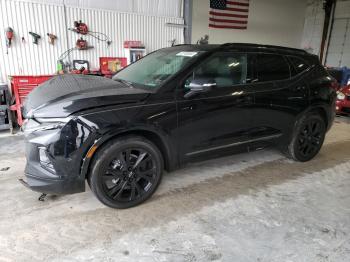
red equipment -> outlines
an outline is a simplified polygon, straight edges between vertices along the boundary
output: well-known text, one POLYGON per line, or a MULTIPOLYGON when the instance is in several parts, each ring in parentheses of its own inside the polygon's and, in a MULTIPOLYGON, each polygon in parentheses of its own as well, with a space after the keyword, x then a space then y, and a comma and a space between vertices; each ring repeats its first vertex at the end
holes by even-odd
POLYGON ((76 48, 79 50, 85 50, 93 48, 93 46, 88 46, 88 45, 87 41, 82 38, 81 38, 77 40, 76 43, 76 48))
POLYGON ((71 30, 77 33, 85 35, 89 32, 87 24, 83 23, 80 19, 80 21, 75 21, 74 23, 74 27, 76 28, 71 28, 68 30, 71 30))
POLYGON ((11 79, 11 84, 12 94, 15 98, 15 104, 11 106, 10 107, 11 110, 17 112, 17 122, 20 127, 23 123, 23 120, 22 113, 21 109, 28 94, 35 88, 42 83, 48 80, 53 76, 49 75, 42 75, 40 76, 12 76, 11 79))
POLYGON ((124 41, 124 48, 133 48, 140 47, 144 47, 142 43, 143 42, 136 40, 138 41, 132 40, 126 40, 128 41, 124 41))
POLYGON ((350 85, 342 87, 338 90, 337 95, 336 106, 336 110, 337 114, 345 114, 350 115, 350 85))
POLYGON ((86 75, 90 73, 90 71, 83 68, 81 69, 77 70, 79 69, 74 69, 69 72, 72 74, 81 74, 86 75))
POLYGON ((127 59, 124 57, 100 57, 99 60, 100 64, 100 68, 101 74, 102 74, 108 77, 113 75, 117 72, 123 68, 127 66, 127 59))
POLYGON ((10 27, 9 27, 5 30, 6 38, 6 44, 7 50, 6 54, 8 54, 8 50, 11 46, 13 37, 14 37, 13 29, 10 27))
POLYGON ((88 74, 90 73, 90 69, 89 62, 86 60, 73 60, 73 70, 71 70, 71 73, 74 74, 88 74))
POLYGON ((109 36, 108 36, 104 33, 99 32, 95 32, 89 31, 87 24, 83 23, 80 19, 80 21, 75 21, 74 23, 74 27, 76 28, 68 28, 68 30, 70 30, 79 34, 85 35, 89 35, 95 38, 100 41, 103 41, 107 43, 107 46, 109 46, 112 42, 109 36))

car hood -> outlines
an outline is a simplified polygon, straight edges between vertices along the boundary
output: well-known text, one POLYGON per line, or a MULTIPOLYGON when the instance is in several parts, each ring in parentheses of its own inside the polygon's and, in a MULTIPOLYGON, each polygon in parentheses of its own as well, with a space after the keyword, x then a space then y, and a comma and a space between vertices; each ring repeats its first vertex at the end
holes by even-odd
POLYGON ((71 75, 60 75, 54 77, 36 88, 29 94, 25 102, 24 109, 25 116, 29 118, 34 117, 65 117, 78 111, 101 107, 110 105, 127 104, 141 102, 152 92, 138 88, 134 88, 120 82, 110 79, 97 76, 71 75))

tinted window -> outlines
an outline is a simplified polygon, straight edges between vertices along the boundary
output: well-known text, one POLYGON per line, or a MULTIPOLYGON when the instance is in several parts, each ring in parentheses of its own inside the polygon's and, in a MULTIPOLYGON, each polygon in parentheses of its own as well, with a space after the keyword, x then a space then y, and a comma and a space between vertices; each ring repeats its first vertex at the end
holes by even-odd
POLYGON ((290 56, 289 59, 290 60, 292 64, 296 74, 298 74, 306 70, 309 66, 303 59, 296 57, 294 57, 290 56))
POLYGON ((226 54, 217 54, 213 56, 208 59, 195 69, 193 75, 189 80, 193 79, 205 79, 215 81, 217 87, 223 87, 246 83, 247 73, 247 54, 226 54))
POLYGON ((280 55, 260 54, 258 54, 257 57, 256 66, 257 78, 256 82, 261 82, 279 80, 286 79, 290 78, 290 73, 289 66, 284 57, 280 55))

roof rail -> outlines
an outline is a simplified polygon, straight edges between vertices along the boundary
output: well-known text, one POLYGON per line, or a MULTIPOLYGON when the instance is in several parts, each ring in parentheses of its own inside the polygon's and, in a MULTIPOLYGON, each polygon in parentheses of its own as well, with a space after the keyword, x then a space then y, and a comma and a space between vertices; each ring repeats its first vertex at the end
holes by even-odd
POLYGON ((291 51, 296 51, 304 54, 308 54, 307 53, 305 50, 296 48, 287 47, 271 45, 260 44, 248 43, 225 43, 219 46, 222 47, 238 47, 243 46, 261 48, 269 48, 273 49, 291 51))

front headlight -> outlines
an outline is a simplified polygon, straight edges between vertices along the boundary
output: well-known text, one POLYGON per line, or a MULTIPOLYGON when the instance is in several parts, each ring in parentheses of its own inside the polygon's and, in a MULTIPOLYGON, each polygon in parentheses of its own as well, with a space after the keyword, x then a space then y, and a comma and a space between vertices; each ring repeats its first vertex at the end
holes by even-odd
POLYGON ((45 147, 38 147, 39 153, 39 161, 42 167, 45 168, 50 171, 54 173, 55 173, 55 170, 52 163, 51 163, 50 159, 48 155, 49 154, 47 148, 45 147))
POLYGON ((59 129, 63 127, 70 119, 71 118, 38 118, 34 119, 29 119, 25 121, 22 127, 23 130, 25 134, 33 133, 34 132, 39 131, 50 130, 59 129))
POLYGON ((345 94, 339 91, 337 93, 337 99, 340 100, 344 100, 345 98, 345 94))

